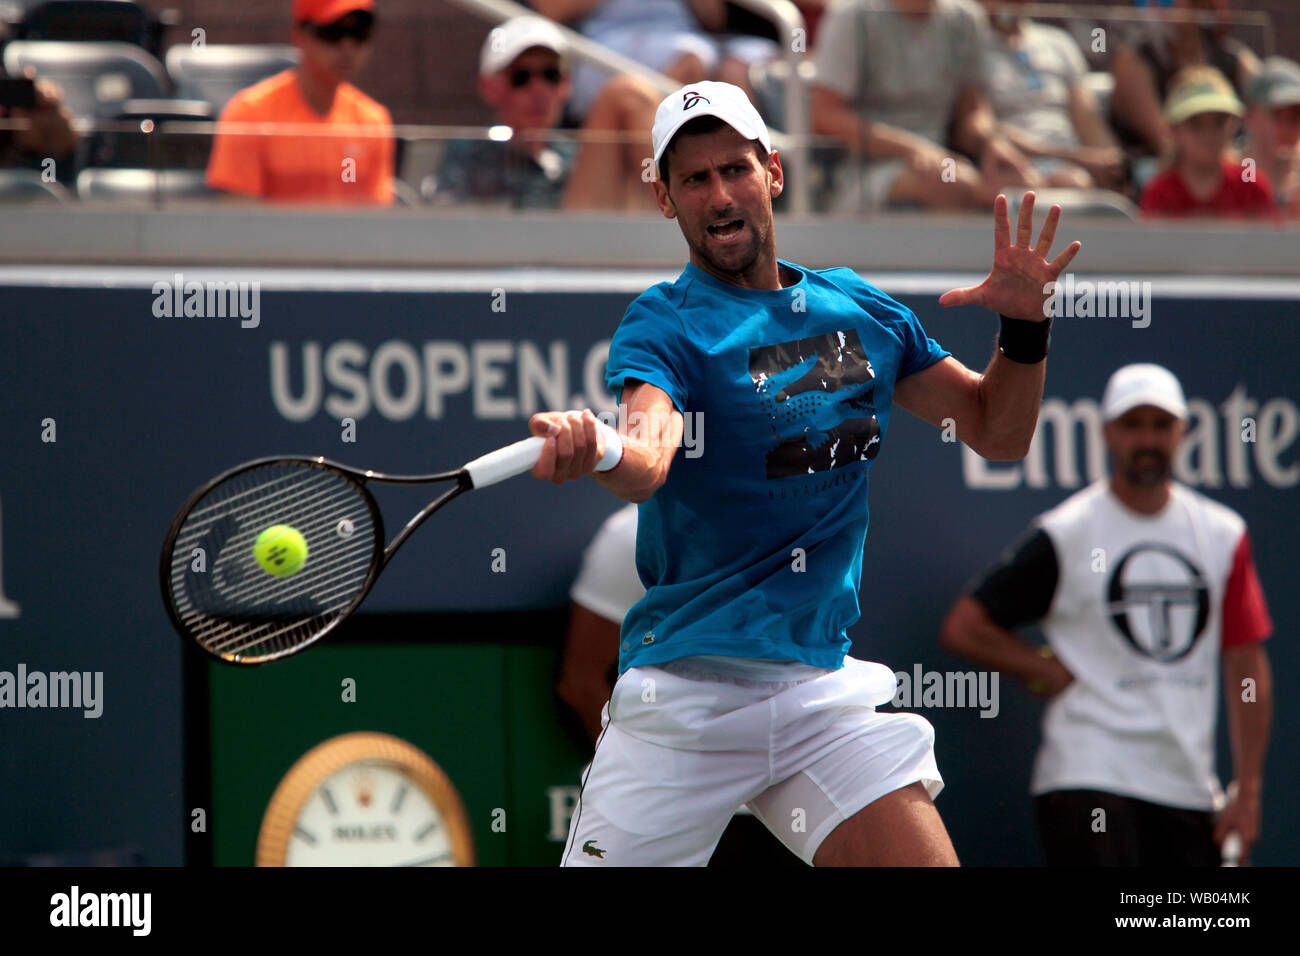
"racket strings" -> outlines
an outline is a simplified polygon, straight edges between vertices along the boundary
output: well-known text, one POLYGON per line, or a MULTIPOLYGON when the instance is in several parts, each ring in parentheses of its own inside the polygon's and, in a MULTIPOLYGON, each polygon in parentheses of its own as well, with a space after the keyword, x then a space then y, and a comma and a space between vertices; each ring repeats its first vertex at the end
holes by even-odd
POLYGON ((361 487, 338 472, 304 462, 276 462, 240 472, 209 490, 191 509, 175 535, 171 558, 170 590, 174 609, 183 627, 204 647, 226 656, 274 656, 310 642, 332 624, 360 595, 381 550, 367 495, 361 487), (301 570, 281 578, 264 570, 255 558, 254 543, 267 526, 288 524, 302 534, 307 544, 307 558, 301 570), (203 549, 206 568, 194 569, 195 549, 203 549))
MULTIPOLYGON (((356 560, 357 554, 337 549, 318 557, 312 550, 311 542, 320 540, 337 531, 338 519, 332 519, 328 513, 309 522, 294 523, 274 517, 282 513, 274 505, 246 517, 246 521, 259 529, 275 524, 290 524, 307 538, 310 561, 292 578, 277 578, 258 569, 258 575, 251 574, 252 563, 240 561, 232 567, 229 561, 223 566, 219 560, 212 568, 213 573, 220 569, 224 579, 232 575, 246 575, 239 585, 227 587, 225 593, 243 603, 252 605, 264 600, 273 600, 282 603, 310 594, 315 596, 321 584, 337 583, 342 567, 356 560)), ((242 557, 238 549, 242 541, 233 541, 221 553, 235 559, 242 557)), ((250 556, 259 531, 255 531, 247 547, 250 556)), ((325 508, 330 502, 323 501, 316 503, 325 508)), ((363 556, 369 560, 368 550, 363 556)))

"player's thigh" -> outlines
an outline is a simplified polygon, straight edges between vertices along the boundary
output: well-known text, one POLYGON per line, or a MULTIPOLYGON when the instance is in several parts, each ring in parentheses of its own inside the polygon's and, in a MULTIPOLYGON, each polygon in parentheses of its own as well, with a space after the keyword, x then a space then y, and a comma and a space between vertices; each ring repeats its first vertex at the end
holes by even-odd
MULTIPOLYGON (((916 714, 880 713, 864 707, 846 709, 816 737, 801 741, 801 749, 816 756, 805 761, 801 756, 790 774, 749 802, 750 810, 797 856, 811 866, 824 842, 867 807, 913 784, 919 784, 929 801, 944 786, 934 756, 934 731, 928 721, 916 714)), ((870 813, 833 841, 837 845, 874 816, 870 813)))
POLYGON ((958 866, 958 859, 945 827, 924 784, 917 782, 889 793, 863 808, 835 828, 824 840, 814 856, 815 866, 958 866))
POLYGON ((749 761, 729 753, 688 751, 660 746, 634 737, 610 721, 603 732, 580 792, 562 862, 562 866, 705 866, 735 810, 755 788, 749 761))

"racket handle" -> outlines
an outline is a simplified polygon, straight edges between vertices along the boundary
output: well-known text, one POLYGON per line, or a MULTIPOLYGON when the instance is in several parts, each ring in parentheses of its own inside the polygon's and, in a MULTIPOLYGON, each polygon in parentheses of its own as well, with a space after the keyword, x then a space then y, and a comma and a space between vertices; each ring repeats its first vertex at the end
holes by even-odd
MULTIPOLYGON (((531 470, 539 458, 546 439, 538 437, 531 437, 489 453, 466 464, 463 469, 469 474, 474 489, 485 487, 531 470)), ((623 453, 623 447, 619 433, 597 419, 596 425, 605 449, 603 456, 596 466, 596 471, 603 472, 611 470, 620 463, 623 453)))
POLYGON ((1221 867, 1239 867, 1243 849, 1241 837, 1239 831, 1233 830, 1226 835, 1221 847, 1221 867))

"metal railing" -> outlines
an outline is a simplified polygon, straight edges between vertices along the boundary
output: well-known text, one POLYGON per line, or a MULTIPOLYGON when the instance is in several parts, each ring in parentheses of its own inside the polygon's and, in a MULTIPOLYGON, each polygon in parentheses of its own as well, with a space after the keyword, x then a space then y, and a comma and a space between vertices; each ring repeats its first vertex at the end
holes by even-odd
MULTIPOLYGON (((738 4, 772 23, 785 41, 780 43, 789 74, 785 79, 786 133, 772 132, 773 145, 782 153, 782 164, 788 175, 791 214, 802 216, 810 212, 810 187, 805 159, 810 130, 806 77, 799 67, 804 56, 794 48, 792 40, 804 26, 803 16, 790 0, 733 0, 738 4)), ((665 96, 681 86, 677 81, 587 38, 562 24, 557 23, 574 57, 610 73, 626 73, 642 78, 665 96)), ((509 0, 447 0, 475 16, 498 24, 517 16, 537 16, 537 12, 509 0)))

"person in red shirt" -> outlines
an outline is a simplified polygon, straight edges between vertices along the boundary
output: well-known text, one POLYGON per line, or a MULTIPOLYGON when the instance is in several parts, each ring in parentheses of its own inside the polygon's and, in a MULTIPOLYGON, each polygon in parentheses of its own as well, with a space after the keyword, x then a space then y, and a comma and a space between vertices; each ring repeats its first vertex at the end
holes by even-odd
POLYGON ((1151 179, 1142 193, 1140 208, 1145 217, 1277 217, 1272 188, 1266 173, 1253 162, 1241 160, 1229 147, 1245 109, 1226 78, 1216 68, 1189 67, 1175 77, 1164 111, 1172 132, 1174 145, 1171 159, 1163 170, 1151 179))
POLYGON ((207 173, 208 185, 228 193, 280 202, 391 204, 393 196, 394 160, 393 127, 389 111, 350 83, 369 59, 374 0, 294 0, 292 41, 301 53, 300 64, 237 93, 221 114, 207 173))

